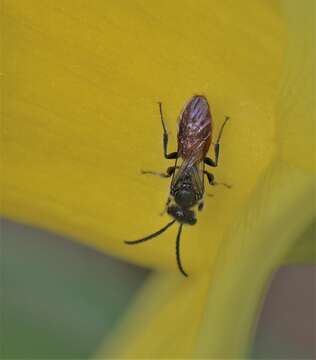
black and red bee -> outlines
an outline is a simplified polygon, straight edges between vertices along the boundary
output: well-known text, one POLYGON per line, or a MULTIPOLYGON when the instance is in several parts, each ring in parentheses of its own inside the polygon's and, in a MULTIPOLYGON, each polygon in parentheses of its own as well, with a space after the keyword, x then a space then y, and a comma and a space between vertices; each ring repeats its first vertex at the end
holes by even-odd
POLYGON ((168 139, 168 134, 162 111, 162 104, 159 103, 160 116, 163 129, 163 145, 164 157, 167 159, 175 159, 175 165, 167 168, 166 173, 159 174, 149 171, 143 173, 155 174, 165 177, 172 177, 169 196, 166 204, 167 212, 174 219, 156 232, 139 240, 131 241, 125 241, 125 243, 131 245, 138 244, 156 237, 165 231, 176 222, 180 223, 176 241, 176 256, 179 269, 184 276, 188 276, 182 266, 180 258, 180 240, 183 224, 194 225, 197 221, 193 208, 197 207, 200 212, 203 207, 204 185, 204 176, 206 174, 209 184, 216 185, 215 179, 213 174, 205 170, 205 165, 216 167, 218 163, 220 145, 220 141, 224 127, 229 118, 226 117, 221 127, 214 147, 215 159, 213 160, 206 156, 212 140, 212 117, 207 99, 203 96, 199 95, 195 95, 186 105, 179 118, 178 145, 177 152, 167 153, 168 139))

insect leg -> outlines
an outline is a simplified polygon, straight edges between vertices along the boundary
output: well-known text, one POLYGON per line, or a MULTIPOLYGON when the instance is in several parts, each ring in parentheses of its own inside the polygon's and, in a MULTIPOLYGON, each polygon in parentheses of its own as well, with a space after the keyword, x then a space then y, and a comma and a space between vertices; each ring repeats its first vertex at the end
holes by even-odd
POLYGON ((202 200, 198 205, 198 210, 201 211, 202 211, 204 206, 204 202, 202 200))
POLYGON ((223 131, 225 125, 229 119, 229 117, 226 117, 222 125, 221 126, 216 142, 214 146, 215 160, 213 160, 207 157, 204 159, 204 163, 210 166, 215 167, 218 165, 219 152, 220 146, 220 141, 223 131))
POLYGON ((162 177, 167 178, 171 177, 174 173, 176 168, 176 166, 172 166, 167 168, 166 173, 160 173, 152 171, 147 171, 141 170, 141 173, 144 174, 149 174, 158 176, 162 177))
POLYGON ((171 201, 171 199, 169 196, 166 202, 164 210, 160 213, 161 216, 164 215, 171 201))
POLYGON ((203 172, 207 177, 208 181, 210 185, 215 185, 215 178, 213 174, 208 172, 209 171, 204 170, 203 172))
POLYGON ((207 158, 204 158, 204 162, 205 164, 210 166, 215 167, 217 166, 217 162, 216 162, 210 158, 209 157, 205 157, 207 158))
POLYGON ((163 117, 162 107, 162 103, 160 101, 159 104, 159 108, 161 121, 163 129, 163 149, 165 158, 170 159, 176 159, 178 155, 177 152, 167 153, 168 141, 168 133, 163 117))
POLYGON ((213 174, 208 172, 209 171, 204 170, 203 173, 207 176, 209 184, 214 186, 217 185, 223 185, 228 188, 232 188, 230 187, 232 186, 225 183, 219 183, 215 181, 215 178, 213 174))

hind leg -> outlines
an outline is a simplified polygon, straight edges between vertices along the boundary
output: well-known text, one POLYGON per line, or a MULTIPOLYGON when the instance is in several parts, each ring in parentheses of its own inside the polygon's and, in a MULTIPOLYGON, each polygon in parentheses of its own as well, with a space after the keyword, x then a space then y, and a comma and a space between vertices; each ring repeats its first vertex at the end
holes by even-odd
POLYGON ((208 165, 213 167, 217 167, 218 166, 218 162, 220 146, 220 141, 223 131, 225 125, 229 119, 229 117, 226 117, 220 129, 219 134, 217 138, 216 142, 214 146, 215 160, 210 159, 212 158, 207 157, 204 159, 204 163, 208 165))
POLYGON ((164 157, 167 159, 176 159, 178 155, 177 152, 173 152, 168 154, 167 150, 168 144, 168 132, 164 121, 162 109, 162 103, 160 102, 158 103, 159 107, 161 122, 163 129, 163 147, 164 157))

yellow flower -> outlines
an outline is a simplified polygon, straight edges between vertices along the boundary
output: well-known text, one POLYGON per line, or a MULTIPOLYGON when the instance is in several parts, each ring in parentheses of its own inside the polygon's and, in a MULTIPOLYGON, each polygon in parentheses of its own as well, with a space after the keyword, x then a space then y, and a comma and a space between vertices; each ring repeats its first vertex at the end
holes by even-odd
POLYGON ((311 2, 304 2, 297 17, 293 17, 294 1, 284 2, 290 18, 287 32, 277 2, 229 1, 97 1, 90 4, 81 1, 57 3, 35 0, 31 2, 5 0, 3 8, 5 61, 3 71, 3 114, 2 144, 4 148, 2 188, 3 195, 2 214, 22 222, 30 223, 69 235, 100 250, 136 263, 169 271, 153 274, 111 341, 100 351, 101 355, 138 358, 242 356, 246 352, 257 306, 268 277, 281 260, 289 247, 311 221, 313 214, 313 164, 309 154, 313 154, 312 91, 311 34, 296 55, 297 44, 312 28, 311 2), (160 171, 171 165, 162 158, 161 132, 157 101, 163 102, 168 127, 175 139, 177 117, 184 103, 195 93, 205 94, 211 103, 216 131, 226 115, 232 116, 223 136, 219 168, 214 171, 217 179, 234 185, 231 190, 219 187, 208 190, 216 196, 207 199, 205 210, 199 216, 197 226, 184 228, 181 247, 182 261, 190 277, 184 280, 177 271, 174 252, 175 230, 171 229, 161 237, 142 245, 131 247, 124 245, 123 240, 139 239, 166 224, 166 217, 160 217, 168 191, 168 182, 159 178, 140 176, 140 168, 160 171), (287 56, 289 75, 285 75, 281 96, 278 92, 287 33, 293 41, 287 56))

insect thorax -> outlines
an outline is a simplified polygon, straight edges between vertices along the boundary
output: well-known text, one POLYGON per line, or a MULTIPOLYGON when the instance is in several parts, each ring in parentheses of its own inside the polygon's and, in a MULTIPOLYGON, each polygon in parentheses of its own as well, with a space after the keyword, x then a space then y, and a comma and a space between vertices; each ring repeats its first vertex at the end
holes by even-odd
POLYGON ((196 205, 201 198, 202 198, 202 194, 201 194, 194 188, 192 178, 189 172, 182 175, 176 181, 172 186, 170 193, 174 198, 175 202, 182 208, 190 208, 196 205))

